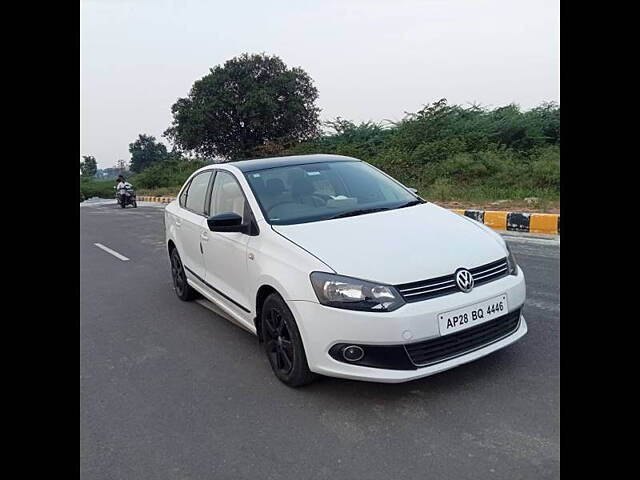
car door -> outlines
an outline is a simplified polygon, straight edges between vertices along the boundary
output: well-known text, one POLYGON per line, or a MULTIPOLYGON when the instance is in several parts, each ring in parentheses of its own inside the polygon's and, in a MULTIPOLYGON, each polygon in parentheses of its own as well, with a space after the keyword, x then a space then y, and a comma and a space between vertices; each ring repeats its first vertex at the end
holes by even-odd
POLYGON ((202 256, 201 239, 203 231, 208 231, 207 218, 205 211, 207 193, 209 189, 213 172, 209 170, 201 173, 193 177, 188 188, 185 193, 185 199, 180 198, 181 214, 176 224, 181 242, 182 250, 180 252, 183 263, 187 271, 187 275, 197 276, 201 282, 205 275, 205 269, 202 256))
MULTIPOLYGON (((213 232, 208 229, 205 233, 208 238, 202 242, 204 254, 205 276, 206 282, 217 290, 236 308, 241 310, 244 315, 251 311, 251 303, 249 299, 247 281, 247 246, 250 238, 249 234, 238 232, 213 232)), ((212 216, 223 213, 237 213, 243 217, 243 223, 249 223, 251 219, 251 212, 245 196, 240 185, 232 173, 224 170, 218 170, 215 177, 210 198, 209 215, 212 216)))

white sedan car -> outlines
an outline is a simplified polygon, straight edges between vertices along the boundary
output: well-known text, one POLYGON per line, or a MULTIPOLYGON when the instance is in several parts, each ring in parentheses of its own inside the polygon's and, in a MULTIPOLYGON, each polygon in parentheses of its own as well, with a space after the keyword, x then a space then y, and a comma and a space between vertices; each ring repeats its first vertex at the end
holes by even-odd
POLYGON ((165 211, 166 240, 175 290, 181 300, 191 300, 197 293, 218 305, 235 322, 260 338, 276 377, 291 387, 309 383, 317 374, 368 381, 400 382, 421 378, 471 361, 518 341, 528 330, 521 310, 525 301, 525 278, 503 238, 484 225, 423 200, 409 189, 374 167, 355 158, 332 155, 306 155, 213 164, 194 172, 165 211))

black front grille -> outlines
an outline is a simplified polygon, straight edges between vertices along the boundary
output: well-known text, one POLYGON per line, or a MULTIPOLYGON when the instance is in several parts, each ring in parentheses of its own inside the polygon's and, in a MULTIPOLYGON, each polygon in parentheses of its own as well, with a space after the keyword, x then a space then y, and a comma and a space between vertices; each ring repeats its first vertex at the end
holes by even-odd
POLYGON ((412 362, 417 366, 425 366, 441 362, 473 351, 492 343, 514 332, 519 327, 520 309, 519 309, 488 322, 448 335, 420 342, 404 345, 412 362))
MULTIPOLYGON (((396 287, 406 302, 410 303, 420 301, 461 291, 455 283, 455 272, 448 275, 431 279, 398 285, 396 287)), ((484 284, 508 275, 508 267, 506 257, 499 260, 477 267, 469 269, 474 279, 474 286, 484 284)))

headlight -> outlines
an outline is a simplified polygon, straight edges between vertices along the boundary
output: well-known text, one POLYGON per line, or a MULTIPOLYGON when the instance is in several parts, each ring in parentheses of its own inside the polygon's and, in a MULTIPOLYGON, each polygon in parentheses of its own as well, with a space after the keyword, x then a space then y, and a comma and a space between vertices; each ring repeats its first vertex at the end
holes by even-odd
POLYGON ((517 275, 517 264, 514 256, 508 244, 505 242, 508 252, 507 261, 508 267, 508 271, 510 275, 517 275))
POLYGON ((364 311, 392 311, 405 304, 399 293, 392 286, 373 283, 366 281, 343 276, 314 271, 310 276, 311 282, 318 299, 321 304, 339 308, 364 311))

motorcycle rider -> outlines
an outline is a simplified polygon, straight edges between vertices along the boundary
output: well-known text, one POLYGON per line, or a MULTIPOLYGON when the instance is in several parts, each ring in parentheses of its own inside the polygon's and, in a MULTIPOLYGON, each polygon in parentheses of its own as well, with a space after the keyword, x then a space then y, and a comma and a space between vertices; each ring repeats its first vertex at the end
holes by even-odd
POLYGON ((120 197, 120 190, 126 186, 124 184, 126 181, 125 177, 121 174, 119 174, 116 180, 116 185, 115 190, 116 188, 116 197, 119 204, 121 200, 120 197))
POLYGON ((125 177, 121 174, 117 177, 116 182, 117 182, 116 191, 116 197, 119 204, 121 201, 121 191, 129 189, 132 189, 132 185, 128 182, 126 181, 125 177))
POLYGON ((124 188, 124 183, 125 185, 126 181, 125 177, 121 174, 117 177, 116 181, 117 187, 116 187, 117 189, 124 188))

